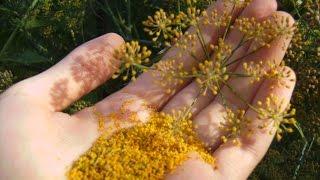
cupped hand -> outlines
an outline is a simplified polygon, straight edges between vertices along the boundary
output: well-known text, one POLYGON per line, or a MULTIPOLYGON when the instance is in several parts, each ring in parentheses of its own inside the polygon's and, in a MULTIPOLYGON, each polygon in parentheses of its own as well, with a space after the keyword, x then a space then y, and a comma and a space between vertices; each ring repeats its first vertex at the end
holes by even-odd
MULTIPOLYGON (((78 157, 89 149, 94 141, 99 137, 98 122, 93 112, 97 111, 106 114, 119 110, 123 102, 129 99, 135 100, 127 110, 137 112, 141 121, 147 122, 149 111, 143 104, 147 103, 159 111, 169 112, 172 110, 190 105, 198 94, 200 90, 196 82, 191 79, 188 82, 170 87, 175 93, 168 94, 165 89, 154 82, 160 81, 157 76, 152 75, 152 70, 144 73, 124 88, 104 99, 93 106, 72 115, 60 112, 66 107, 109 79, 119 66, 119 61, 115 60, 113 54, 124 42, 120 36, 110 33, 90 41, 78 47, 53 67, 40 74, 20 82, 11 87, 0 96, 0 179, 64 179, 67 170, 78 157)), ((208 93, 206 96, 201 96, 192 107, 193 119, 198 128, 196 129, 201 139, 210 145, 214 156, 217 160, 218 169, 213 168, 195 156, 192 156, 172 173, 165 177, 169 179, 243 179, 247 178, 266 152, 274 136, 264 131, 254 131, 250 137, 240 137, 241 147, 234 146, 230 141, 222 145, 220 139, 223 133, 219 128, 219 124, 224 121, 226 111, 223 106, 224 100, 233 107, 247 110, 245 115, 253 120, 254 125, 258 124, 256 112, 252 111, 227 88, 223 87, 220 92, 224 94, 225 99, 208 93)), ((227 82, 246 100, 254 104, 272 93, 284 99, 284 103, 288 105, 295 84, 294 73, 290 73, 292 77, 283 79, 289 87, 280 87, 270 88, 277 82, 266 80, 259 84, 250 84, 250 78, 231 79, 227 82)), ((255 0, 242 11, 238 10, 234 11, 233 17, 254 17, 259 20, 268 19, 272 14, 276 14, 278 18, 288 18, 292 25, 294 20, 287 13, 276 11, 277 5, 276 0, 255 0)), ((257 60, 277 60, 280 65, 291 38, 280 37, 271 43, 270 48, 263 48, 258 51, 243 58, 242 62, 257 60)), ((205 44, 216 43, 223 30, 212 27, 203 28, 205 44)), ((226 40, 234 49, 241 39, 241 33, 233 28, 228 34, 226 40)), ((221 16, 223 11, 231 11, 231 7, 224 6, 222 0, 217 2, 207 9, 208 13, 215 8, 221 16)), ((183 61, 186 68, 190 70, 197 62, 190 55, 184 54, 178 63, 183 61)), ((253 45, 249 44, 238 49, 230 60, 245 56, 253 45)), ((173 47, 163 56, 163 61, 177 54, 179 48, 173 47)), ((196 42, 198 59, 203 59, 200 42, 196 42)), ((242 66, 238 63, 231 68, 235 73, 244 71, 242 66)), ((126 126, 130 126, 130 122, 123 122, 126 126)), ((191 27, 188 31, 195 31, 191 27)), ((107 127, 109 122, 106 120, 107 127)))

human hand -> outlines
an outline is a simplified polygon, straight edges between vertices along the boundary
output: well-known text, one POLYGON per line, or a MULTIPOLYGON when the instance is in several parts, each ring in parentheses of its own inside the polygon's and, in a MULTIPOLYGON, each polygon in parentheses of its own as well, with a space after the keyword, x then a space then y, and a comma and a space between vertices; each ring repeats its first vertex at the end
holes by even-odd
MULTIPOLYGON (((83 110, 73 115, 69 115, 61 112, 66 107, 104 82, 116 71, 117 63, 114 59, 112 54, 123 42, 122 38, 115 34, 107 34, 84 44, 73 51, 56 65, 41 74, 18 83, 0 95, 0 143, 0 159, 1 179, 63 179, 67 170, 78 157, 89 149, 94 141, 99 137, 98 122, 93 114, 94 109, 106 115, 118 110, 126 99, 135 100, 130 110, 138 113, 141 121, 146 121, 149 113, 143 104, 147 103, 159 111, 169 112, 173 109, 190 105, 199 92, 199 86, 193 81, 171 87, 176 94, 168 94, 164 88, 156 84, 157 77, 151 75, 151 71, 144 73, 134 82, 91 107, 83 110)), ((263 157, 274 136, 260 131, 255 131, 250 138, 241 136, 242 147, 237 147, 228 142, 221 146, 220 137, 224 134, 218 127, 220 123, 224 121, 225 111, 222 105, 222 99, 218 96, 209 94, 200 97, 191 110, 195 124, 199 127, 197 131, 201 139, 212 146, 213 154, 217 159, 218 169, 216 170, 196 157, 192 157, 166 177, 171 179, 244 179, 248 176, 263 157)), ((293 72, 290 78, 284 78, 288 87, 281 87, 269 88, 277 82, 268 79, 261 84, 251 84, 249 79, 230 79, 228 84, 234 88, 246 100, 254 103, 259 100, 263 99, 272 93, 283 98, 286 105, 290 100, 295 82, 290 80, 295 77, 293 72)), ((293 24, 292 18, 288 14, 281 12, 276 12, 276 0, 255 0, 239 15, 245 17, 254 17, 260 20, 264 19, 275 13, 280 17, 288 17, 293 24)), ((280 38, 271 43, 271 48, 264 48, 243 59, 242 62, 258 59, 274 60, 282 60, 291 38, 280 38)), ((248 109, 246 116, 250 117, 257 124, 257 114, 239 100, 226 88, 221 89, 229 104, 237 108, 248 109)), ((219 36, 217 28, 212 27, 204 29, 205 43, 216 42, 219 36)), ((226 41, 235 46, 240 40, 241 34, 236 30, 231 30, 228 35, 226 41)), ((197 62, 188 55, 184 55, 181 59, 190 70, 197 62)), ((250 47, 243 47, 236 51, 234 58, 245 56, 250 47)), ((221 11, 231 7, 224 7, 220 1, 207 10, 217 9, 221 11)), ((164 60, 176 54, 178 50, 172 47, 163 58, 164 60)), ((243 66, 234 66, 235 72, 243 72, 243 66)))

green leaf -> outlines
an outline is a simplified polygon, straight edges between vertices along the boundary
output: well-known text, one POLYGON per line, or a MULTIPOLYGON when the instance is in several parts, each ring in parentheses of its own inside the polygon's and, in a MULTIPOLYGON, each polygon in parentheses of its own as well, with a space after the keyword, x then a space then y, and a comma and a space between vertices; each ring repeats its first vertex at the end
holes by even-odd
POLYGON ((22 64, 28 65, 32 64, 41 63, 48 63, 49 61, 50 60, 30 50, 27 50, 17 55, 12 57, 6 56, 1 58, 0 61, 11 62, 22 64))

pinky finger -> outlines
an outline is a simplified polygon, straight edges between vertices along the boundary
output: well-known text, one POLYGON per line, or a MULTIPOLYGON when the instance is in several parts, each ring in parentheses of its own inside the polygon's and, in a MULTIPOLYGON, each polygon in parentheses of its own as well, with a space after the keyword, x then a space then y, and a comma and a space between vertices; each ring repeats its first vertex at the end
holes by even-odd
MULTIPOLYGON (((217 159, 217 165, 218 167, 214 174, 215 179, 246 179, 261 160, 267 151, 275 135, 276 131, 273 120, 269 119, 263 120, 259 120, 259 115, 256 111, 249 109, 245 116, 252 121, 248 128, 253 129, 251 136, 243 136, 239 138, 241 145, 240 147, 236 146, 230 141, 218 148, 214 153, 214 155, 217 159), (268 126, 262 129, 257 128, 263 124, 268 124, 268 126)), ((263 101, 271 95, 278 98, 281 103, 281 106, 276 102, 269 105, 270 110, 280 113, 284 112, 290 101, 295 84, 295 74, 290 68, 286 67, 286 71, 289 72, 289 77, 284 78, 276 81, 274 80, 266 80, 259 89, 253 101, 253 106, 257 105, 259 101, 263 101), (286 86, 279 86, 279 81, 286 84, 286 86)), ((266 103, 262 103, 263 106, 266 103)))

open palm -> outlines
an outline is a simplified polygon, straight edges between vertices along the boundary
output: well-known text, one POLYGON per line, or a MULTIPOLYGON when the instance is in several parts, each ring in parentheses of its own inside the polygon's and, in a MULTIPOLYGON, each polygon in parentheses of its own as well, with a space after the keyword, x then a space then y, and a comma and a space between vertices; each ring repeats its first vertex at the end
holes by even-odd
MULTIPOLYGON (((124 42, 120 36, 111 33, 97 38, 82 45, 73 51, 60 62, 45 72, 16 84, 0 96, 0 170, 0 179, 63 179, 67 170, 78 157, 89 149, 94 141, 99 137, 98 122, 93 112, 96 110, 104 114, 118 111, 122 104, 128 99, 135 100, 127 110, 137 112, 142 122, 147 120, 149 111, 143 104, 147 103, 159 111, 169 112, 172 110, 190 105, 198 94, 200 90, 196 82, 191 79, 188 83, 171 87, 176 92, 169 95, 163 87, 156 84, 157 76, 153 76, 151 71, 143 73, 137 80, 93 106, 72 115, 59 112, 110 78, 120 63, 114 60, 113 52, 124 42)), ((242 147, 236 147, 228 142, 221 146, 220 137, 225 134, 218 128, 220 123, 224 121, 225 111, 223 105, 224 101, 236 108, 248 109, 245 115, 256 121, 258 115, 226 88, 222 88, 221 92, 225 98, 208 94, 200 97, 192 107, 194 123, 198 126, 197 131, 201 139, 211 146, 213 150, 213 154, 217 159, 218 169, 213 169, 194 155, 166 178, 176 179, 243 179, 247 178, 266 152, 273 138, 270 134, 260 131, 255 131, 251 137, 241 137, 242 147)), ((292 77, 285 80, 290 88, 281 87, 271 88, 276 82, 267 80, 259 84, 251 84, 249 78, 235 79, 230 79, 228 84, 234 88, 240 95, 253 104, 272 93, 284 98, 286 105, 290 100, 295 81, 289 81, 292 77)), ((280 17, 288 17, 293 24, 291 16, 283 12, 276 12, 277 4, 275 0, 255 0, 242 11, 236 11, 233 16, 252 17, 262 20, 275 13, 280 17)), ((266 60, 282 60, 291 39, 281 37, 271 43, 271 47, 261 49, 257 52, 246 57, 241 61, 266 60)), ((203 29, 205 43, 215 43, 223 30, 212 27, 203 29)), ((234 48, 241 40, 241 33, 234 28, 228 34, 226 40, 234 48)), ((231 60, 246 55, 252 45, 248 44, 237 50, 231 60)), ((188 55, 184 55, 179 61, 183 61, 186 67, 190 69, 198 62, 188 55)), ((217 9, 219 13, 232 8, 223 6, 222 0, 212 5, 207 11, 217 9)), ((162 59, 167 59, 177 53, 178 49, 173 46, 162 59)), ((236 72, 243 72, 243 67, 236 64, 231 68, 236 72)), ((199 50, 197 54, 201 59, 200 43, 198 43, 199 50)), ((122 123, 130 126, 129 122, 122 123)), ((192 27, 189 31, 193 31, 192 27)))

